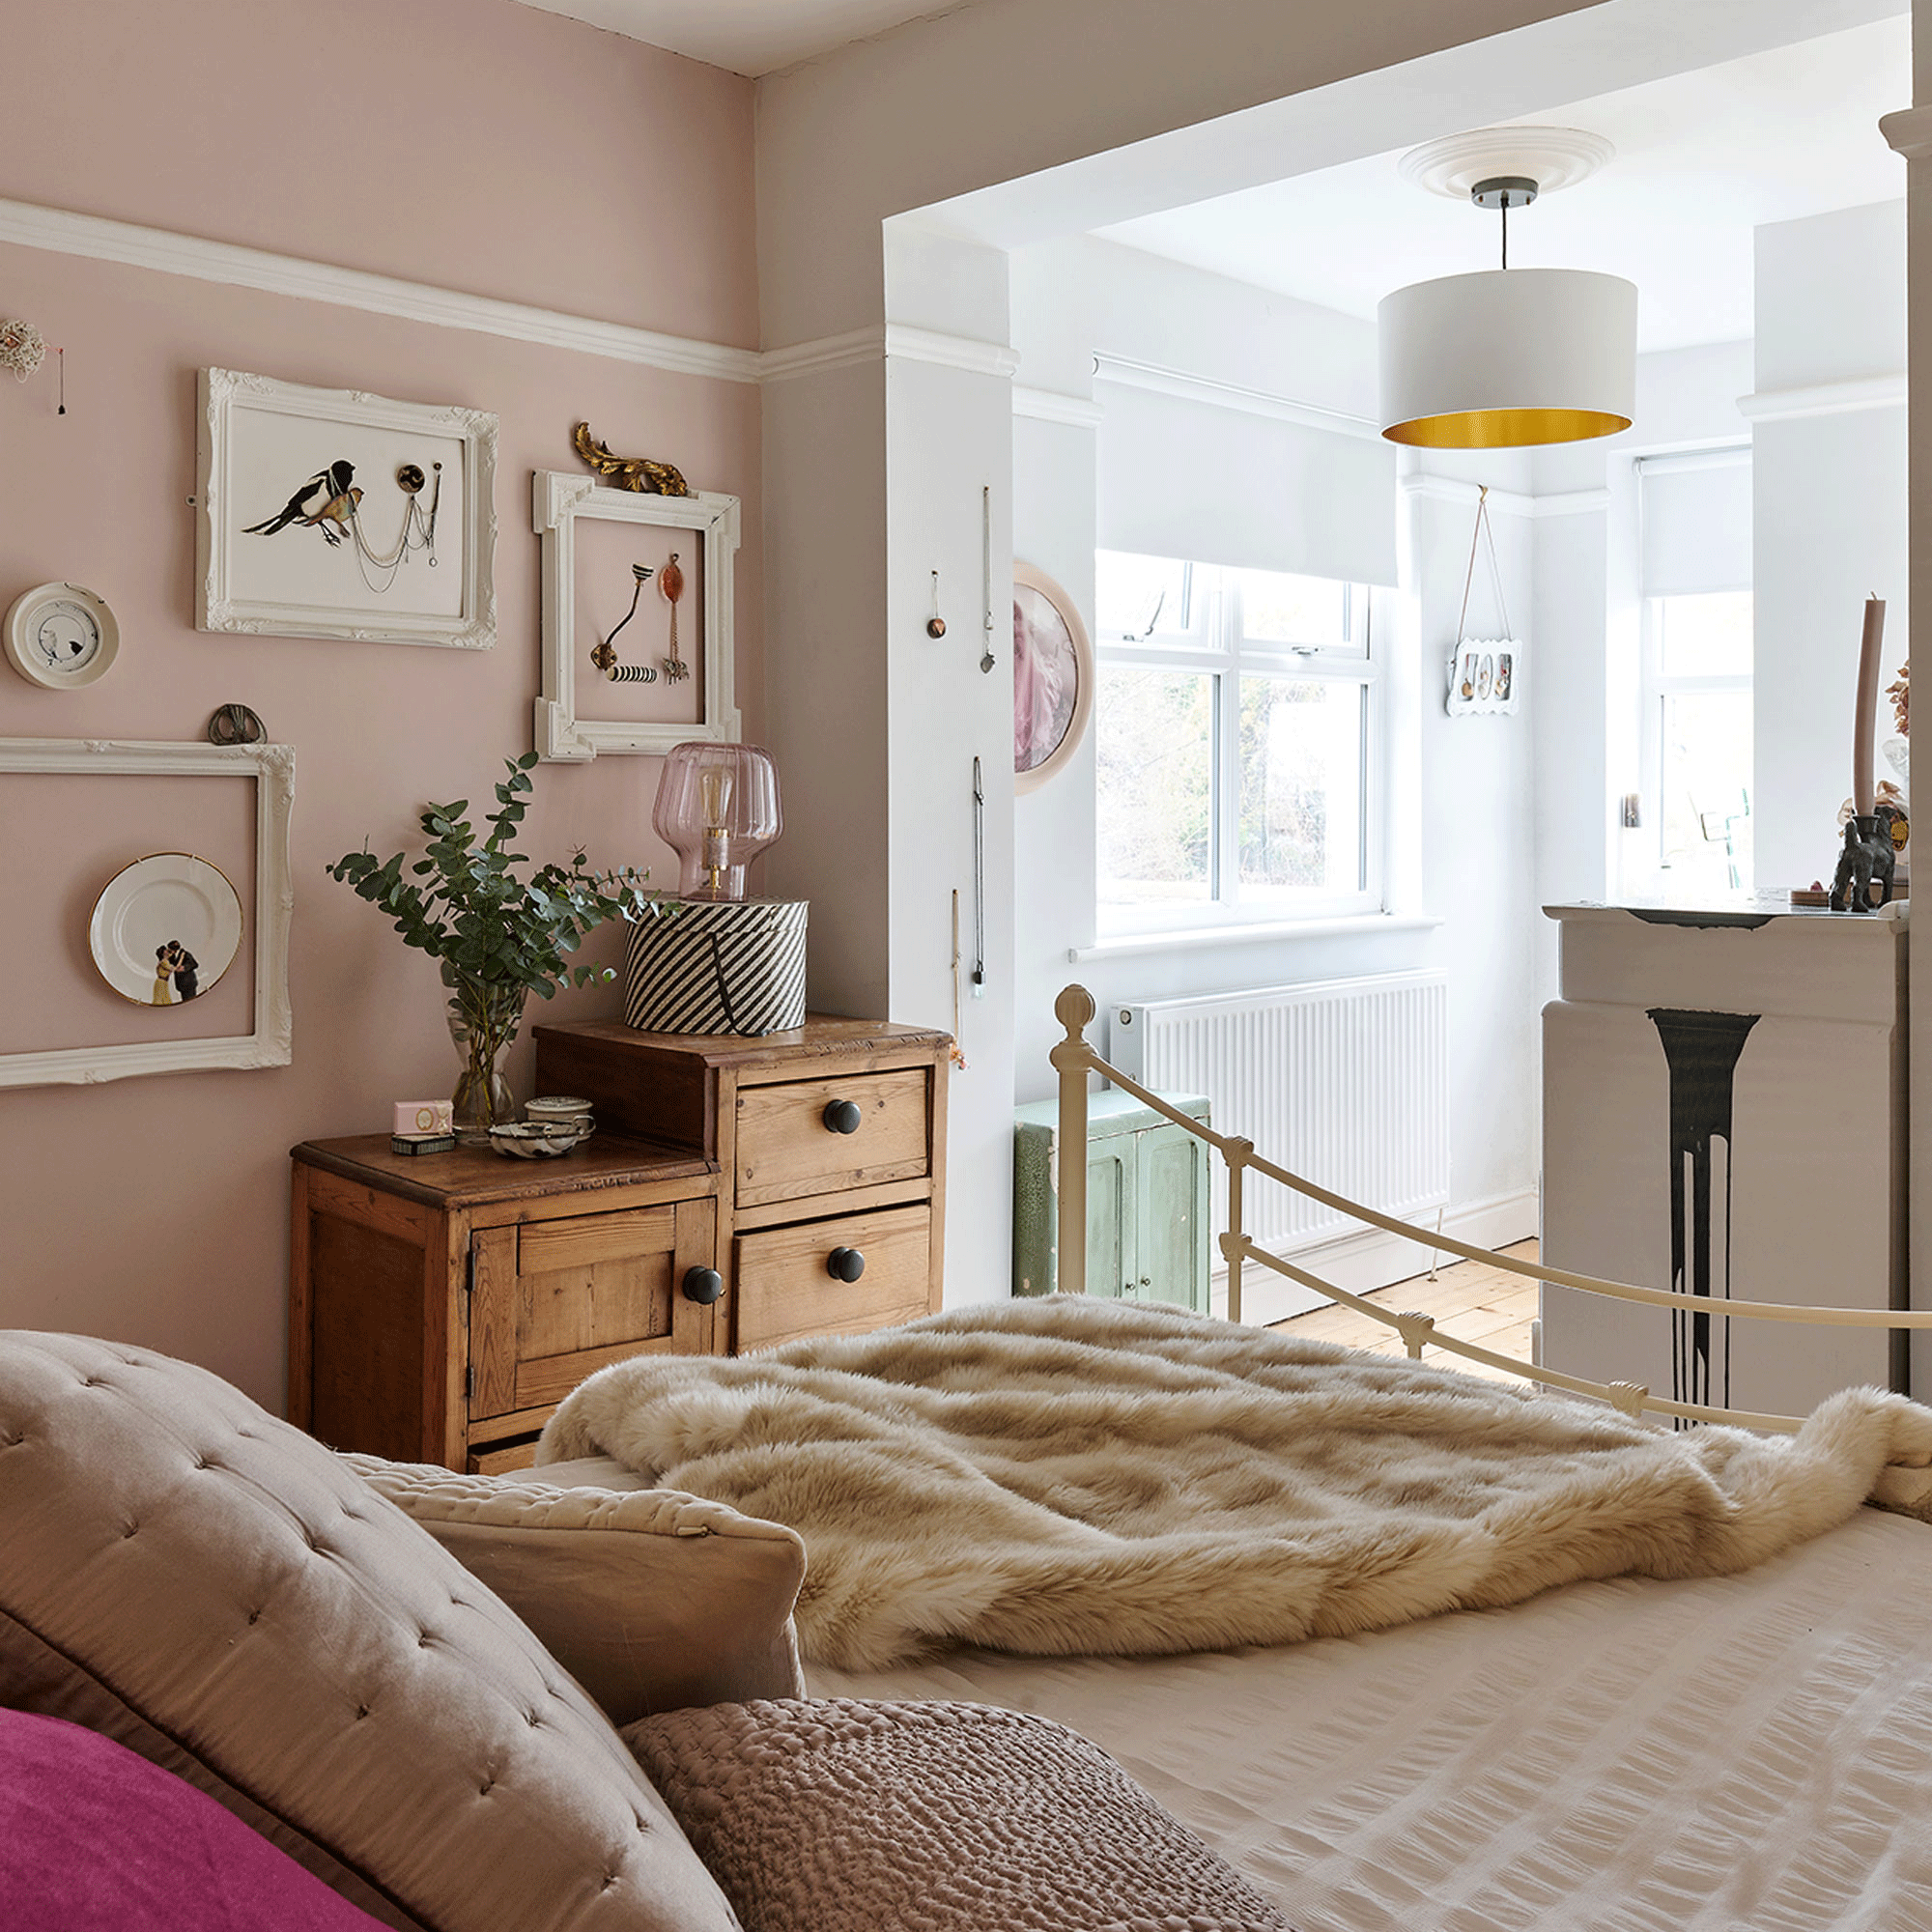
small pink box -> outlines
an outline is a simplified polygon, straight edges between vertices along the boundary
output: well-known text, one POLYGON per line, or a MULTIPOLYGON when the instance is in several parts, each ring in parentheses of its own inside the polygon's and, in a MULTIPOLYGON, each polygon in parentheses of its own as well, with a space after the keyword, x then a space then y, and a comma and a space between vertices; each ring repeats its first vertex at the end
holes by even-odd
POLYGON ((443 1133, 451 1130, 453 1102, 448 1099, 395 1102, 392 1132, 399 1134, 425 1133, 443 1133))

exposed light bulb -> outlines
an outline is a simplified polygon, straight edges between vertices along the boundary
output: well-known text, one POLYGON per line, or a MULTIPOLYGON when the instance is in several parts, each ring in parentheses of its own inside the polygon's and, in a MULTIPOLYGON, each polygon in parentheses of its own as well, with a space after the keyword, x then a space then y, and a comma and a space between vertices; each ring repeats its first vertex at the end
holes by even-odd
POLYGON ((724 877, 730 867, 730 838, 727 818, 733 788, 733 772, 725 765, 706 766, 699 774, 700 806, 703 821, 702 863, 712 896, 722 895, 724 877))

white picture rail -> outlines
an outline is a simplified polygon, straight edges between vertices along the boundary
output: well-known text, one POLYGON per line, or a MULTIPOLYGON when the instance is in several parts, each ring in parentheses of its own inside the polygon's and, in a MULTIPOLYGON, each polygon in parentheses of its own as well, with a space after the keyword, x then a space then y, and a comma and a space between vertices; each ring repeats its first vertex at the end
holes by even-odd
POLYGON ((533 526, 542 540, 543 679, 535 710, 535 749, 546 761, 583 761, 604 753, 661 753, 691 741, 737 742, 743 722, 733 696, 734 623, 733 575, 740 535, 740 506, 736 497, 700 493, 674 497, 602 486, 586 475, 538 470, 533 475, 533 526), (700 722, 627 722, 583 716, 604 681, 579 663, 576 525, 581 518, 692 531, 701 537, 701 670, 704 706, 700 722), (589 689, 580 693, 580 674, 589 689))
POLYGON ((252 1030, 245 1035, 0 1053, 0 1088, 99 1083, 137 1075, 223 1068, 252 1068, 288 1065, 292 1057, 292 1015, 289 991, 289 945, 294 893, 290 852, 290 819, 294 791, 294 750, 291 746, 264 743, 238 747, 132 741, 0 738, 0 774, 252 778, 255 781, 252 1030))
POLYGON ((488 649, 496 642, 494 483, 498 427, 496 415, 459 406, 418 405, 355 391, 326 390, 218 368, 201 370, 198 443, 196 625, 204 631, 488 649))

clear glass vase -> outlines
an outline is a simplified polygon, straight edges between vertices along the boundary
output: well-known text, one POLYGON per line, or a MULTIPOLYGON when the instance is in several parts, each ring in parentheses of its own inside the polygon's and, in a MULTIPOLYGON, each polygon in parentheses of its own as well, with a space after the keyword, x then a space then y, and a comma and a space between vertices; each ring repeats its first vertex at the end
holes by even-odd
POLYGON ((451 994, 447 1008, 450 1036, 463 1059, 463 1068, 453 1095, 453 1124, 460 1141, 470 1144, 486 1143, 490 1127, 513 1121, 517 1104, 503 1072, 502 1061, 517 1035, 528 990, 520 983, 477 980, 444 964, 441 976, 451 994))

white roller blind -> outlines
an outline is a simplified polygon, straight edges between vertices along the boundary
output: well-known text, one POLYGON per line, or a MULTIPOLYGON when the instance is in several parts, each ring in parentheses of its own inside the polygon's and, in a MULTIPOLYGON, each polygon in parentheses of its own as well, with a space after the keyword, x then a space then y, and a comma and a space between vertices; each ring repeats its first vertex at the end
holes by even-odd
POLYGON ((1752 584, 1751 477, 1748 448, 1682 456, 1638 459, 1641 496, 1643 592, 1649 597, 1751 589, 1752 584))
POLYGON ((1104 413, 1098 433, 1098 544, 1105 549, 1380 584, 1395 583, 1396 451, 1381 440, 1103 381, 1094 386, 1104 413))

